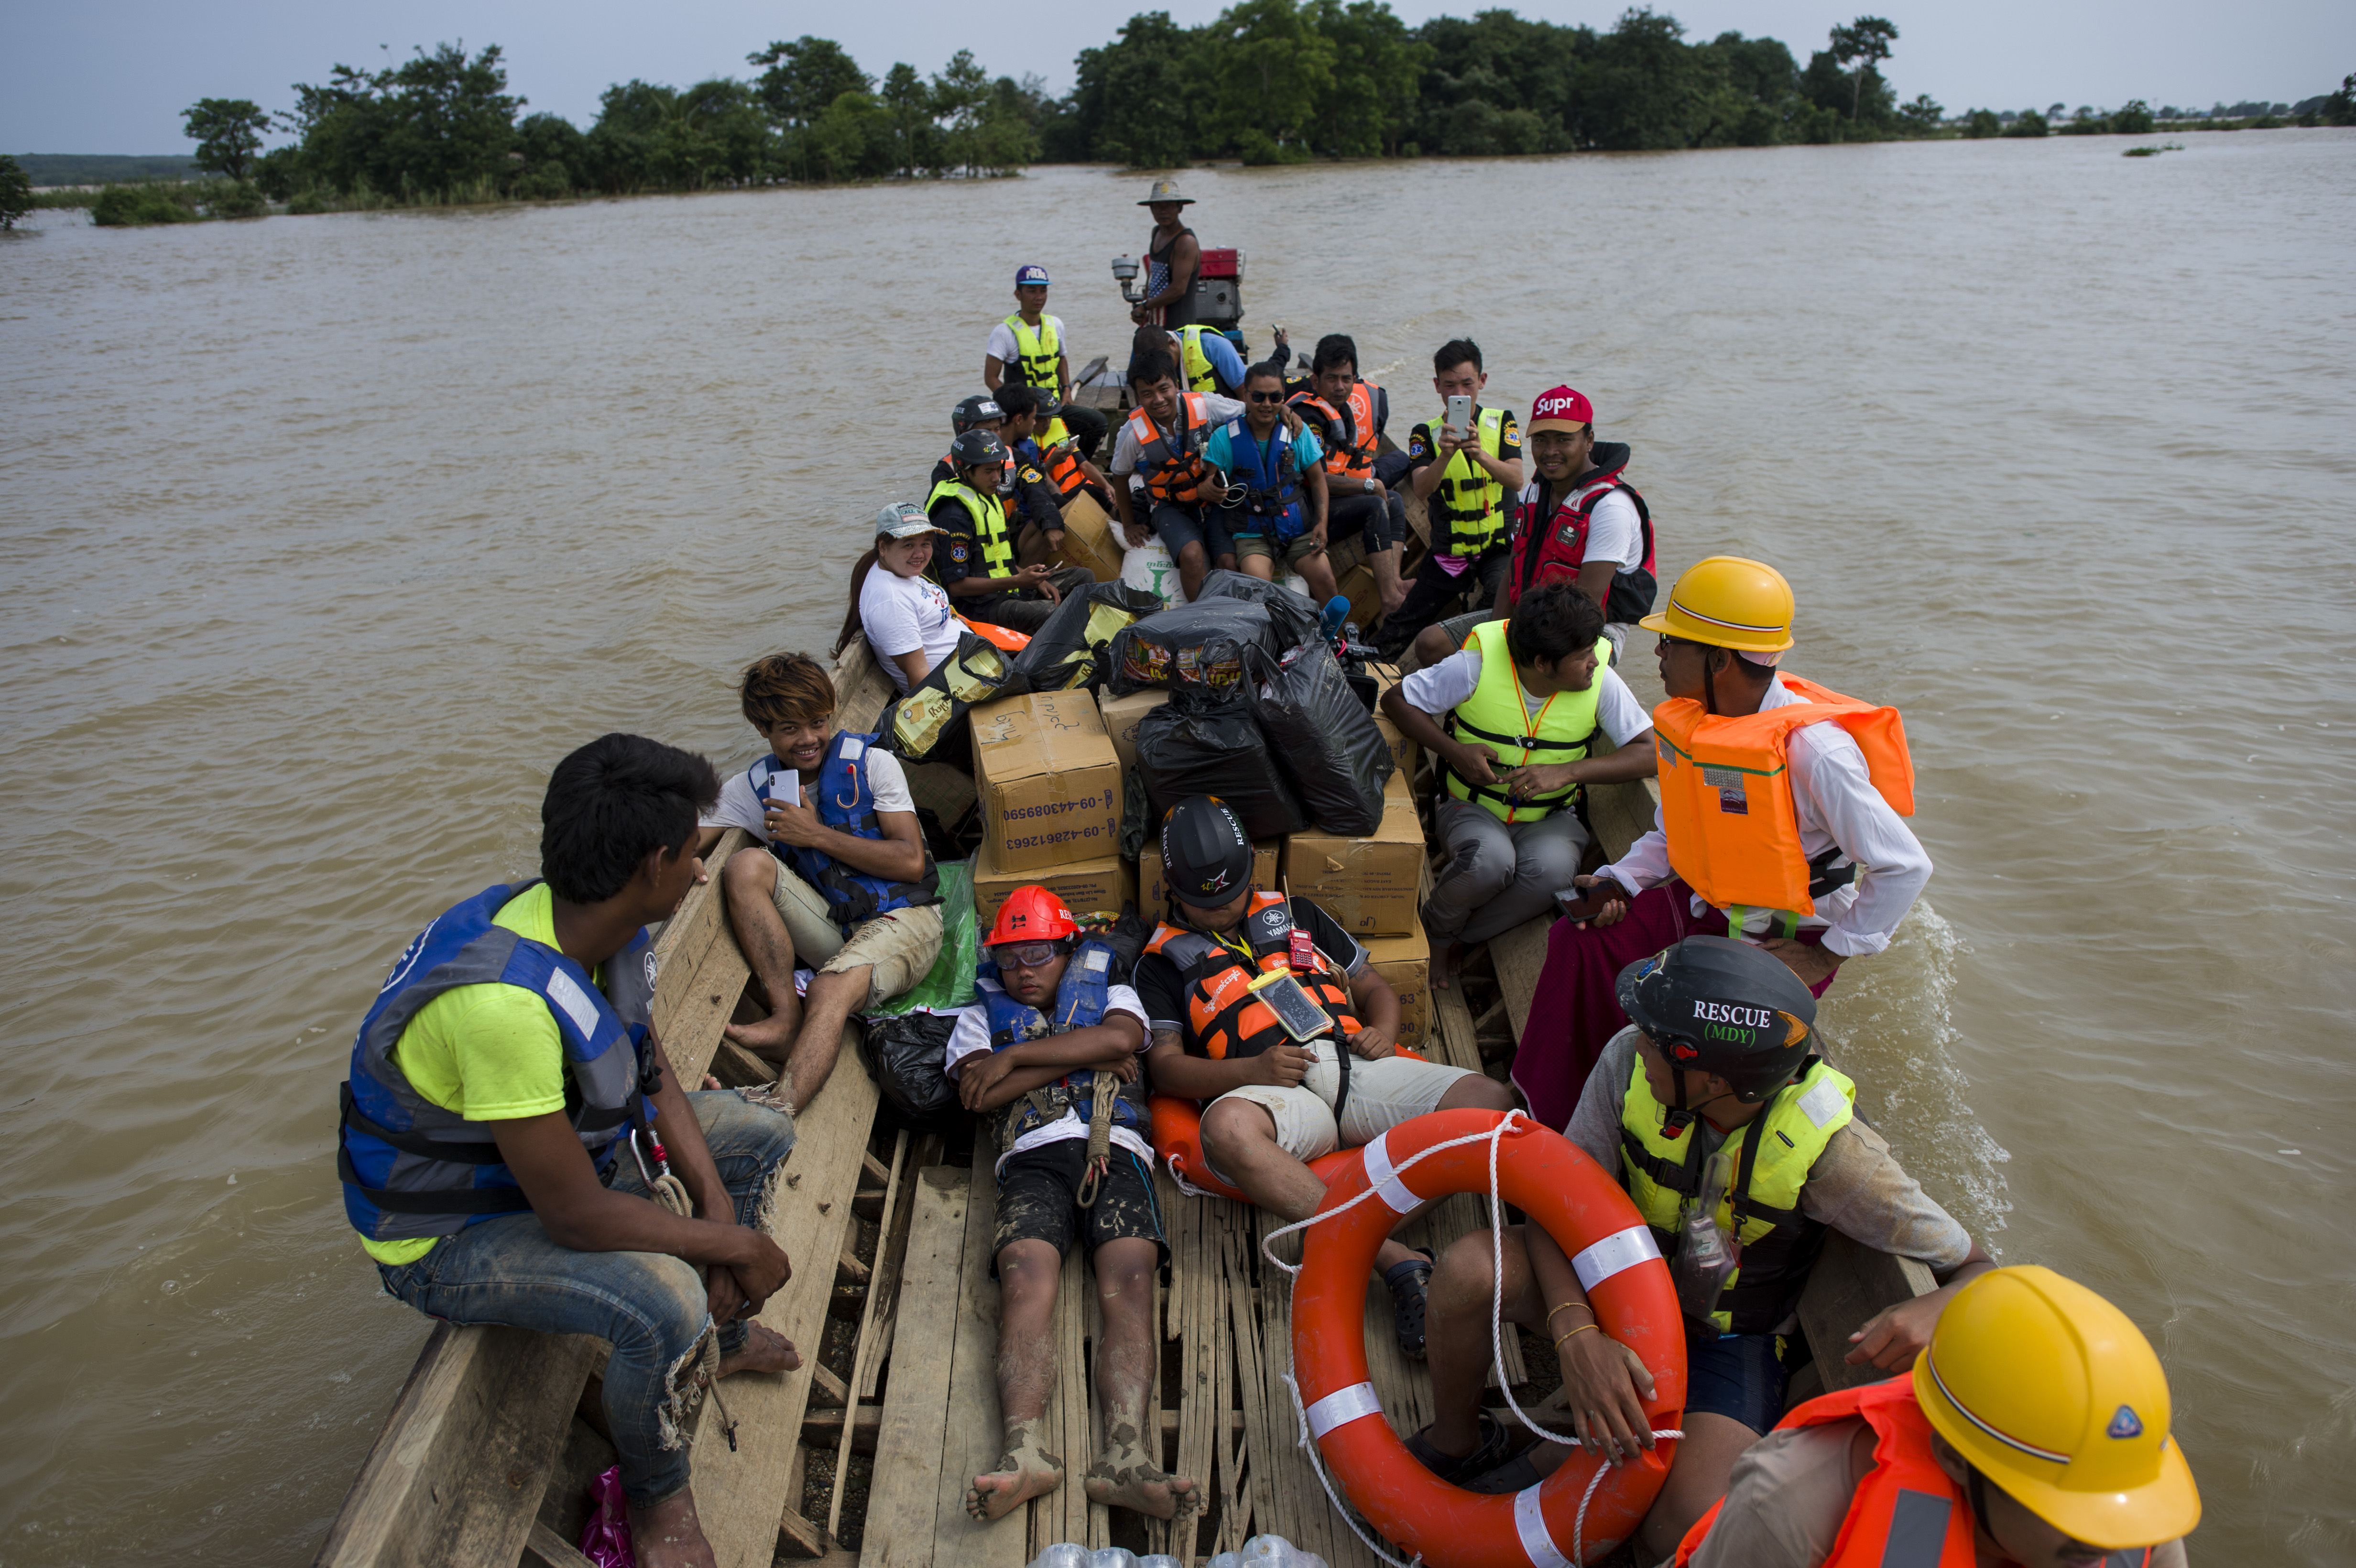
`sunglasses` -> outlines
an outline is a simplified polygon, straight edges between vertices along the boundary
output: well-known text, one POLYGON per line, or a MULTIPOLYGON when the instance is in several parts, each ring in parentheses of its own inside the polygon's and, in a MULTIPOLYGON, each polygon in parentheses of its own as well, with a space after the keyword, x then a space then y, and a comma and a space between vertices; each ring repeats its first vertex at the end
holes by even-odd
POLYGON ((1284 395, 1281 391, 1274 392, 1254 392, 1248 393, 1248 400, 1253 403, 1281 403, 1284 400, 1284 395))
POLYGON ((1063 951, 1062 944, 1053 940, 1034 942, 998 944, 991 948, 991 954, 1001 970, 1012 968, 1036 969, 1047 965, 1063 951))
POLYGON ((1687 647, 1706 648, 1711 645, 1690 639, 1680 638, 1663 634, 1658 635, 1656 651, 1665 652, 1673 647, 1687 647))

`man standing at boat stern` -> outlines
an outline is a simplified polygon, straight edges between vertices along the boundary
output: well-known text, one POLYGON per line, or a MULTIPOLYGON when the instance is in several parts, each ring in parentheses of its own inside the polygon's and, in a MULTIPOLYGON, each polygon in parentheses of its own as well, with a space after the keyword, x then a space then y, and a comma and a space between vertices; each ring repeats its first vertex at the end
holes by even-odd
POLYGON ((1656 658, 1666 700, 1654 709, 1660 803, 1655 827, 1617 860, 1561 895, 1567 918, 1555 924, 1512 1072, 1537 1118, 1556 1125, 1569 1114, 1603 1045, 1626 1021, 1614 990, 1624 965, 1686 935, 1735 933, 1777 956, 1818 996, 1848 958, 1882 952, 1933 872, 1931 859, 1902 819, 1913 813, 1912 767, 1898 710, 1849 698, 1777 668, 1794 641, 1794 595, 1772 566, 1737 557, 1711 557, 1679 577, 1666 609, 1638 623, 1657 635, 1656 658))
POLYGON ((651 1568, 712 1562, 696 1517, 683 1424, 714 1377, 798 1367, 795 1347, 751 1317, 792 1271, 766 1229, 776 1175, 794 1143, 793 1121, 728 1093, 684 1093, 649 1022, 656 976, 647 926, 669 918, 702 876, 697 819, 718 797, 718 781, 706 760, 640 737, 612 733, 576 751, 554 770, 542 807, 541 880, 491 888, 440 914, 403 953, 366 1015, 344 1091, 337 1162, 348 1213, 391 1294, 438 1320, 594 1335, 614 1344, 602 1387, 639 1563, 651 1568))

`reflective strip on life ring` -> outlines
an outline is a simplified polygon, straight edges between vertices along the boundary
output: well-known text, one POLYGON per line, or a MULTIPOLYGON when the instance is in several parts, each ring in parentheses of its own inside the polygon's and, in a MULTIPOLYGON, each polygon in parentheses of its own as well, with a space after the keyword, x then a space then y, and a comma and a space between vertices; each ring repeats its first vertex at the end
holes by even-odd
MULTIPOLYGON (((1568 1568, 1580 1499, 1603 1461, 1579 1452, 1537 1485, 1510 1497, 1473 1494, 1441 1481, 1409 1455, 1387 1421, 1362 1419, 1375 1410, 1364 1337, 1365 1280, 1376 1253, 1401 1211, 1451 1193, 1489 1191, 1487 1142, 1441 1151, 1405 1169, 1417 1155, 1451 1140, 1490 1132, 1503 1118, 1495 1112, 1456 1110, 1415 1117, 1357 1151, 1329 1175, 1321 1215, 1373 1189, 1380 1196, 1306 1229, 1292 1304, 1293 1368, 1314 1436, 1336 1483, 1368 1522, 1391 1541, 1450 1568, 1568 1568)), ((1505 1134, 1497 1150, 1500 1200, 1522 1210, 1573 1258, 1602 1331, 1635 1351, 1655 1379, 1655 1397, 1644 1406, 1655 1430, 1679 1427, 1686 1391, 1684 1330, 1670 1275, 1635 1208, 1611 1175, 1560 1136, 1523 1119, 1505 1134)), ((1638 1529, 1665 1478, 1676 1444, 1664 1439, 1635 1463, 1606 1473, 1589 1507, 1582 1541, 1588 1563, 1599 1561, 1638 1529)))

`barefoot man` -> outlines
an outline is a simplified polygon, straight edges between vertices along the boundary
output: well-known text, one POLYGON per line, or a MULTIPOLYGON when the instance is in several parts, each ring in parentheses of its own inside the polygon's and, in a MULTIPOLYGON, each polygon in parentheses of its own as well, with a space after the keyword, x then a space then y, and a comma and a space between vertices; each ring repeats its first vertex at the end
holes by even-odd
POLYGON ((723 874, 726 905, 736 941, 770 1000, 767 1019, 727 1027, 727 1038, 782 1069, 774 1093, 777 1103, 806 1109, 833 1070, 847 1018, 896 997, 924 979, 937 955, 943 930, 934 867, 898 758, 873 749, 874 734, 833 733, 836 695, 826 668, 804 654, 779 654, 759 660, 744 673, 741 710, 771 748, 744 773, 730 777, 702 820, 700 852, 708 854, 729 827, 744 827, 757 843, 730 858, 723 874), (797 997, 797 965, 815 965, 805 997, 797 997))
POLYGON ((1002 1287, 998 1375, 1006 1447, 995 1471, 975 1477, 965 1504, 975 1520, 994 1520, 1062 1484, 1065 1459, 1044 1445, 1044 1416, 1058 1374, 1051 1331, 1062 1257, 1084 1228, 1104 1323, 1095 1380, 1103 1436, 1084 1484, 1090 1501, 1168 1520, 1196 1507, 1195 1483, 1161 1469, 1160 1427, 1150 1407, 1154 1355, 1154 1276, 1167 1252, 1151 1183, 1145 1084, 1139 1053, 1146 1041, 1146 1011, 1134 989, 1111 978, 1129 967, 1102 939, 1087 938, 1057 897, 1038 885, 1017 889, 998 912, 976 987, 982 998, 962 1011, 947 1049, 947 1069, 966 1107, 987 1117, 1000 1150, 993 1270, 1002 1287))
POLYGON ((801 1365, 793 1345, 751 1318, 792 1272, 766 1229, 778 1172, 795 1141, 793 1121, 728 1093, 684 1093, 649 1021, 655 976, 647 925, 669 919, 703 875, 694 829, 720 787, 706 760, 641 737, 612 733, 572 753, 553 772, 542 807, 541 880, 489 889, 440 914, 400 957, 361 1024, 345 1091, 337 1163, 348 1214, 390 1294, 439 1320, 594 1336, 614 1345, 603 1376, 603 1411, 618 1458, 637 1561, 646 1568, 709 1568, 715 1559, 697 1520, 684 1424, 705 1388, 705 1357, 716 1353, 715 1375, 786 1372, 801 1365))

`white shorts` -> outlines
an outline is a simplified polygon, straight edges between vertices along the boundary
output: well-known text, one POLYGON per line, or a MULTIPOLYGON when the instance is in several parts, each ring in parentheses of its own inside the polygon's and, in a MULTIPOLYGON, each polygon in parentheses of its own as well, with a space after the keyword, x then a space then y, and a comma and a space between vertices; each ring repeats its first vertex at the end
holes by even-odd
POLYGON ((1289 1087, 1248 1085, 1227 1092, 1211 1104, 1238 1099, 1262 1107, 1274 1121, 1277 1143, 1290 1155, 1305 1162, 1344 1147, 1358 1147, 1412 1118, 1437 1109, 1442 1097, 1459 1082, 1473 1075, 1469 1070, 1425 1061, 1400 1053, 1375 1061, 1352 1060, 1349 1093, 1338 1126, 1332 1107, 1341 1082, 1332 1040, 1320 1039, 1314 1045, 1316 1056, 1301 1085, 1289 1087))

